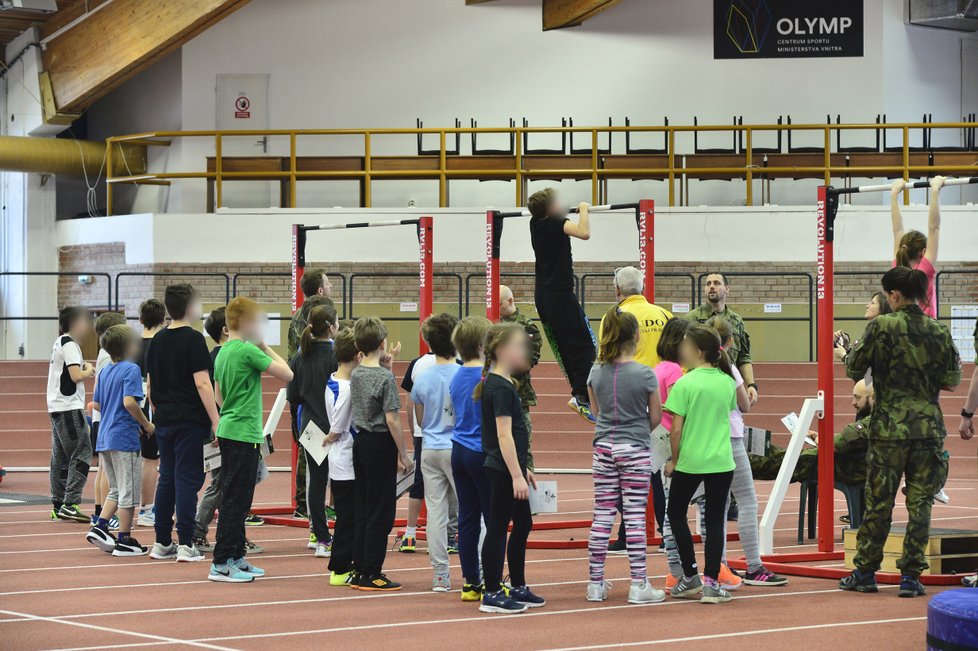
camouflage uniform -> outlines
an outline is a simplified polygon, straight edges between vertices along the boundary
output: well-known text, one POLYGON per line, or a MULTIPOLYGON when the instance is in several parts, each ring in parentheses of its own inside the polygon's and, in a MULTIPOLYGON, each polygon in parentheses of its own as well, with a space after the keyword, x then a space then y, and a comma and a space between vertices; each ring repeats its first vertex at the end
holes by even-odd
POLYGON ((722 317, 728 321, 733 332, 733 344, 726 350, 732 363, 739 368, 752 362, 750 346, 750 339, 743 320, 741 316, 727 306, 721 313, 716 311, 707 303, 684 315, 686 319, 703 324, 715 315, 722 317))
MULTIPOLYGON (((834 463, 836 480, 846 484, 860 484, 866 481, 867 454, 868 442, 866 435, 870 422, 870 416, 848 425, 834 437, 834 463)), ((785 455, 785 448, 772 445, 764 457, 752 455, 749 457, 754 478, 762 480, 772 480, 776 479, 785 455)), ((810 448, 802 451, 792 477, 791 482, 803 481, 815 476, 817 466, 818 452, 817 448, 810 448)))
MULTIPOLYGON (((297 354, 301 335, 307 324, 308 314, 306 308, 302 307, 293 314, 288 331, 288 354, 287 361, 291 362, 297 354)), ((307 510, 306 499, 306 463, 305 454, 299 454, 297 460, 294 498, 298 507, 304 512, 307 510)), ((292 435, 297 446, 299 435, 297 406, 290 405, 292 435)))
POLYGON ((857 538, 856 568, 864 572, 878 570, 883 557, 883 546, 890 529, 894 501, 901 477, 906 477, 906 507, 909 514, 901 560, 897 564, 904 575, 917 577, 928 567, 924 552, 928 540, 933 496, 944 485, 949 465, 942 445, 946 436, 943 416, 938 400, 942 387, 958 385, 961 379, 960 357, 947 328, 924 314, 918 305, 910 305, 875 319, 868 324, 862 340, 855 344, 844 360, 848 376, 855 380, 863 378, 867 370, 872 369, 876 398, 868 433, 869 445, 867 458, 866 511, 857 538))
MULTIPOLYGON (((528 452, 527 466, 531 470, 535 468, 532 453, 532 423, 529 410, 531 406, 537 406, 537 397, 531 382, 530 371, 512 376, 518 383, 518 391, 521 401, 525 421, 527 427, 530 445, 528 452)), ((510 316, 501 318, 502 322, 511 322, 520 324, 526 332, 529 339, 531 358, 531 368, 536 366, 540 359, 543 340, 539 328, 530 318, 522 314, 518 308, 510 316)))

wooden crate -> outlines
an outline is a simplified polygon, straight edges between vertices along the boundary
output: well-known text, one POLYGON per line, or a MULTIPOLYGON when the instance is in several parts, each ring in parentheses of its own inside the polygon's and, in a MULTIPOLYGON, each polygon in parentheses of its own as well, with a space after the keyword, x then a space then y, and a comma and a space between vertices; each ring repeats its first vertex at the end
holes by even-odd
MULTIPOLYGON (((951 529, 931 529, 928 543, 924 551, 929 567, 924 574, 943 574, 972 572, 978 569, 978 531, 951 529)), ((881 572, 900 572, 896 564, 902 556, 905 527, 893 527, 884 544, 884 555, 881 565, 881 572)), ((849 569, 854 569, 853 561, 856 551, 857 530, 848 529, 844 531, 845 565, 849 569)))

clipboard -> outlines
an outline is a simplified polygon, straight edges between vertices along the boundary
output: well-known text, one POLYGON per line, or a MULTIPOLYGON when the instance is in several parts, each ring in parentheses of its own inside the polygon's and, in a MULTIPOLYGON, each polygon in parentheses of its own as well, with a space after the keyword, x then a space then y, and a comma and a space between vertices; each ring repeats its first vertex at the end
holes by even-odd
POLYGON ((415 472, 413 467, 406 472, 397 476, 396 491, 396 495, 395 499, 399 499, 413 487, 415 483, 415 472))
POLYGON ((221 455, 220 448, 210 443, 204 444, 204 456, 203 463, 205 473, 213 471, 221 467, 221 455))
POLYGON ((299 442, 317 465, 321 466, 326 459, 333 444, 326 442, 326 434, 311 419, 299 437, 299 442))

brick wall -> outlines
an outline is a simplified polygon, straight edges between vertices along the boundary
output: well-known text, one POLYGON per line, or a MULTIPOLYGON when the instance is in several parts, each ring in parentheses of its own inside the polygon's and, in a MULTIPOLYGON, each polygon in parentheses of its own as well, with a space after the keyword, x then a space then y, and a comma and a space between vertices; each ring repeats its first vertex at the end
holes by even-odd
MULTIPOLYGON (((236 292, 266 303, 289 303, 291 294, 288 266, 260 263, 224 266, 198 265, 126 265, 122 243, 66 247, 60 251, 61 270, 74 273, 107 272, 114 277, 119 272, 175 274, 155 277, 123 276, 119 279, 119 301, 129 315, 135 314, 140 301, 150 296, 161 296, 167 283, 182 281, 191 282, 200 289, 206 302, 224 302, 227 282, 223 275, 195 276, 191 274, 226 274, 229 280, 236 274, 282 274, 278 276, 239 277, 236 292)), ((808 303, 809 279, 802 276, 735 276, 739 273, 805 274, 814 272, 813 265, 784 263, 732 262, 719 265, 731 275, 731 303, 763 303, 804 304, 808 303)), ((333 264, 321 263, 334 274, 342 274, 353 287, 354 304, 411 302, 417 300, 417 267, 410 264, 393 264, 342 262, 333 264), (398 273, 405 277, 353 276, 353 274, 398 273)), ((878 287, 879 275, 886 269, 877 264, 848 264, 836 267, 836 301, 841 304, 863 304, 878 287), (866 275, 845 275, 850 272, 873 272, 866 275)), ((695 289, 698 276, 711 270, 699 262, 671 262, 658 265, 659 274, 678 274, 682 277, 659 276, 656 289, 658 300, 664 304, 692 302, 689 273, 695 289)), ((966 271, 941 277, 940 298, 943 305, 955 303, 978 304, 978 263, 940 264, 941 271, 966 271)), ((610 261, 606 263, 581 262, 577 266, 578 275, 583 277, 585 299, 588 304, 609 302, 614 299, 610 274, 616 267, 629 263, 610 261), (586 276, 593 273, 608 274, 603 277, 586 276)), ((105 277, 96 277, 92 285, 80 285, 73 276, 62 278, 59 284, 59 305, 72 303, 100 307, 105 305, 106 285, 105 277)), ((471 312, 479 313, 483 299, 484 265, 477 263, 447 263, 436 265, 435 272, 459 274, 464 297, 466 276, 476 274, 469 282, 471 312)), ((520 302, 532 302, 533 277, 505 277, 510 273, 532 274, 532 263, 503 263, 503 282, 512 286, 520 302)), ((435 303, 457 303, 459 279, 437 277, 435 281, 435 303)), ((333 278, 335 295, 341 295, 341 280, 338 276, 333 278)), ((356 307, 355 314, 363 315, 363 308, 356 307)), ((319 262, 311 261, 309 267, 320 266, 319 262)))

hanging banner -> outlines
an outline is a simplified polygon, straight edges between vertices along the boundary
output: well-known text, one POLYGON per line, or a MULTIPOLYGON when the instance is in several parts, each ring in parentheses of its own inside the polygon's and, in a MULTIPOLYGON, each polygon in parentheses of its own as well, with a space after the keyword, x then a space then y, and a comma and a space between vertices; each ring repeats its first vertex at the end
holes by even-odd
POLYGON ((863 0, 714 0, 714 59, 861 57, 864 52, 864 15, 863 0))

